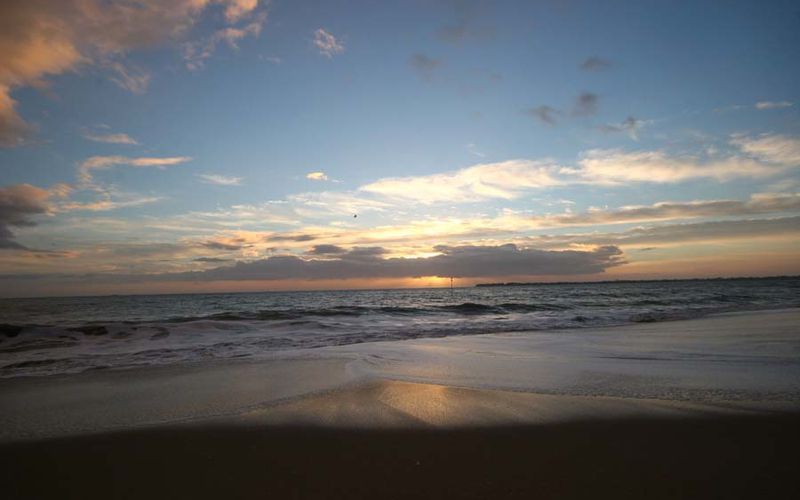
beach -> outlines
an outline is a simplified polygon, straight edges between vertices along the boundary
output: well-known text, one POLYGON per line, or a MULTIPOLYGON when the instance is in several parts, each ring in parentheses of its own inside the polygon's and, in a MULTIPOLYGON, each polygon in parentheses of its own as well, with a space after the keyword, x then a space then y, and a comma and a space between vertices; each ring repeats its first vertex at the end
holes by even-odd
POLYGON ((512 333, 331 346, 283 359, 197 363, 191 365, 86 372, 73 375, 13 378, 0 381, 0 439, 3 482, 15 498, 269 497, 278 498, 484 498, 609 496, 630 498, 787 497, 800 491, 800 481, 794 477, 800 440, 800 363, 798 357, 800 311, 792 309, 711 316, 699 319, 560 332, 512 333))

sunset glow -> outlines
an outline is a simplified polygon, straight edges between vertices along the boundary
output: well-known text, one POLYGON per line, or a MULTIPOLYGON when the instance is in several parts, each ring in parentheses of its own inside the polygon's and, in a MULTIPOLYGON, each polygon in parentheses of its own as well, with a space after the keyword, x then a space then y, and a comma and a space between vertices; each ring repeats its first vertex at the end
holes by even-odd
POLYGON ((479 2, 414 2, 392 5, 358 2, 343 10, 327 2, 144 0, 129 1, 3 1, 0 16, 0 296, 421 287, 465 286, 494 281, 570 281, 800 274, 800 31, 791 2, 774 2, 761 10, 746 2, 688 4, 679 9, 656 2, 634 15, 626 3, 479 2))

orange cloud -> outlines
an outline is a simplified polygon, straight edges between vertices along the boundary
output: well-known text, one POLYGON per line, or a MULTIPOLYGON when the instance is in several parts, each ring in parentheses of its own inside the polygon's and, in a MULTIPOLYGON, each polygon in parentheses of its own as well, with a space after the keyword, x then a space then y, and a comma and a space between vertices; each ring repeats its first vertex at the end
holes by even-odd
POLYGON ((208 6, 214 4, 222 5, 227 23, 239 22, 258 8, 258 0, 109 0, 4 0, 0 5, 0 147, 10 147, 24 143, 32 128, 17 114, 11 93, 14 88, 26 86, 45 87, 47 77, 76 69, 79 65, 98 63, 116 72, 113 81, 133 92, 143 92, 149 81, 149 74, 142 69, 126 66, 120 59, 128 51, 161 43, 184 35, 208 6))

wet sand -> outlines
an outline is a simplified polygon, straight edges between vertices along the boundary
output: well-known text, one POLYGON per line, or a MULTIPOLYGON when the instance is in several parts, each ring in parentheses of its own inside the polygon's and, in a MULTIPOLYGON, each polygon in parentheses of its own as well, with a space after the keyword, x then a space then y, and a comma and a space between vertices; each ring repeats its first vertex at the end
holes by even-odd
POLYGON ((800 431, 797 416, 728 417, 673 419, 650 418, 601 420, 531 426, 486 427, 450 429, 347 429, 327 427, 267 426, 166 426, 138 430, 4 445, 0 451, 0 465, 4 498, 345 498, 705 498, 796 498, 800 493, 800 477, 797 472, 800 431))
POLYGON ((791 498, 799 494, 800 410, 797 403, 796 327, 800 311, 782 311, 600 330, 586 334, 478 336, 331 348, 315 359, 203 364, 0 381, 0 471, 4 498, 791 498), (625 354, 608 359, 607 352, 625 354))

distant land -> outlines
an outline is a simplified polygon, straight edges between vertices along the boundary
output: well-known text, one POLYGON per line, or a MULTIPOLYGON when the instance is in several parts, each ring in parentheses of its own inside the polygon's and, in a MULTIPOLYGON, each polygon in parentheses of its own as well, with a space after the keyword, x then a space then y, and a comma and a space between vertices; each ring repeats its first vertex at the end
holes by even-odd
POLYGON ((476 287, 491 287, 514 286, 529 286, 577 284, 609 284, 632 283, 649 283, 672 282, 722 281, 760 280, 767 279, 800 279, 799 275, 781 275, 779 276, 745 277, 724 277, 702 278, 676 278, 654 279, 632 280, 616 280, 584 281, 580 282, 570 281, 548 282, 510 282, 480 283, 473 285, 476 287))

